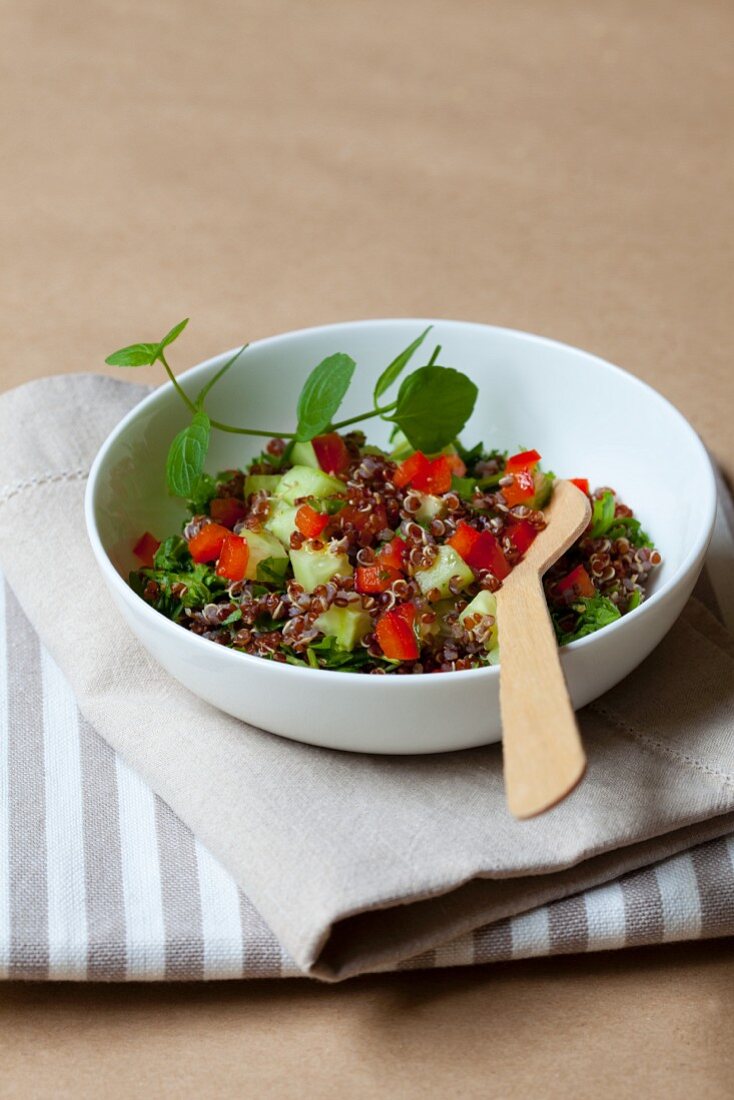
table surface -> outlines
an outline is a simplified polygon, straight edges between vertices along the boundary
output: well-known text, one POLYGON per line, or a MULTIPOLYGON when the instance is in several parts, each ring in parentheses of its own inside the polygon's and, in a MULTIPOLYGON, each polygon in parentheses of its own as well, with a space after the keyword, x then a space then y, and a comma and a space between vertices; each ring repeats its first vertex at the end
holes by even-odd
MULTIPOLYGON (((230 346, 283 330, 356 317, 427 315, 467 318, 536 331, 595 351, 655 385, 691 419, 729 475, 734 475, 733 376, 730 359, 734 8, 724 0, 583 3, 579 0, 400 0, 255 0, 176 1, 7 0, 0 43, 4 158, 0 280, 5 354, 0 379, 4 387, 57 371, 98 370, 106 353, 127 342, 156 339, 183 315, 193 319, 172 360, 180 369, 230 346)), ((734 963, 731 943, 719 942, 449 971, 373 977, 331 988, 303 982, 130 987, 6 986, 0 993, 3 1095, 42 1096, 192 1095, 363 1096, 373 1095, 730 1097, 734 963)), ((141 370, 134 378, 157 382, 154 371, 141 370)))

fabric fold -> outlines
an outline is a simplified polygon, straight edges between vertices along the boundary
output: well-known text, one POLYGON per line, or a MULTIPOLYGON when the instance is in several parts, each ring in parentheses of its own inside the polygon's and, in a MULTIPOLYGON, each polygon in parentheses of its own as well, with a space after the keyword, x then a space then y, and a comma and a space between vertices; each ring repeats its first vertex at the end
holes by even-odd
POLYGON ((656 652, 628 679, 580 715, 591 767, 584 783, 567 801, 539 820, 518 824, 505 811, 498 747, 428 758, 387 758, 349 755, 292 743, 227 717, 189 694, 154 664, 120 620, 106 592, 86 539, 82 506, 86 472, 104 436, 142 395, 141 388, 89 374, 34 382, 0 398, 0 433, 6 444, 5 487, 0 490, 0 564, 26 615, 68 678, 85 719, 119 752, 231 873, 300 969, 327 980, 392 966, 488 923, 591 887, 734 828, 733 717, 734 664, 720 629, 702 608, 691 605, 656 652), (43 582, 28 568, 28 545, 45 545, 43 582))

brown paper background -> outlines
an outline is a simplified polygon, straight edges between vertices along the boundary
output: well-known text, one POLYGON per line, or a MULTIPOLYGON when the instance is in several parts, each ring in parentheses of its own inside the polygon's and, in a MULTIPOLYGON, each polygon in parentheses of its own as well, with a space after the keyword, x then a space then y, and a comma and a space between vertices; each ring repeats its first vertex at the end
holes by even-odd
MULTIPOLYGON (((416 314, 466 318, 524 328, 584 346, 651 382, 690 417, 730 476, 734 476, 734 373, 731 354, 734 7, 722 0, 584 3, 580 0, 209 0, 5 1, 0 39, 2 387, 61 370, 97 370, 105 354, 125 342, 155 339, 183 315, 193 320, 173 360, 181 368, 240 342, 298 326, 359 317, 416 314)), ((731 1096, 734 969, 731 943, 712 943, 435 973, 367 978, 332 990, 289 982, 178 988, 6 987, 0 994, 0 1093, 15 1096, 273 1096, 731 1096)), ((154 371, 137 371, 136 380, 157 381, 154 371)))

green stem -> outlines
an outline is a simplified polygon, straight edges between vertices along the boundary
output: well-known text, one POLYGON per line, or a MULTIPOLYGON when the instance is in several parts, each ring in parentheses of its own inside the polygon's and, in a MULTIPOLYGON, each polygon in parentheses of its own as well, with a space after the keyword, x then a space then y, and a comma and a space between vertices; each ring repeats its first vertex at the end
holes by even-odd
POLYGON ((210 421, 212 427, 225 432, 244 435, 265 437, 269 439, 272 438, 295 439, 295 433, 287 433, 279 431, 268 431, 249 429, 239 427, 225 424, 215 420, 210 421))
POLYGON ((441 351, 441 345, 437 345, 427 365, 430 366, 434 365, 441 351))
MULTIPOLYGON (((295 439, 295 433, 249 429, 231 425, 215 420, 210 420, 211 426, 216 429, 228 433, 269 438, 295 439)), ((336 430, 367 419, 382 415, 393 410, 397 406, 396 402, 391 405, 352 417, 332 425, 331 429, 336 430)), ((162 353, 160 358, 165 370, 176 391, 192 413, 199 411, 196 404, 190 399, 181 386, 162 353)), ((199 401, 203 398, 214 383, 233 363, 244 350, 244 346, 220 371, 218 375, 207 385, 199 396, 199 401)))
POLYGON ((203 408, 203 402, 210 391, 239 358, 249 345, 247 344, 241 347, 220 369, 205 385, 197 396, 196 405, 203 408))
POLYGON ((397 406, 397 401, 392 404, 378 409, 349 418, 331 425, 332 430, 336 430, 348 426, 361 421, 383 415, 394 410, 397 406))
MULTIPOLYGON (((268 438, 294 438, 294 433, 274 432, 242 428, 226 424, 215 420, 210 420, 211 426, 221 431, 238 434, 268 438)), ((178 381, 162 353, 160 358, 168 376, 178 394, 192 413, 196 413, 198 409, 185 392, 178 381)), ((244 350, 244 346, 220 371, 199 396, 201 400, 211 386, 233 363, 244 350)))
POLYGON ((165 369, 167 374, 175 389, 186 405, 192 413, 196 413, 197 410, 195 405, 184 391, 173 373, 162 352, 160 353, 160 359, 165 369))

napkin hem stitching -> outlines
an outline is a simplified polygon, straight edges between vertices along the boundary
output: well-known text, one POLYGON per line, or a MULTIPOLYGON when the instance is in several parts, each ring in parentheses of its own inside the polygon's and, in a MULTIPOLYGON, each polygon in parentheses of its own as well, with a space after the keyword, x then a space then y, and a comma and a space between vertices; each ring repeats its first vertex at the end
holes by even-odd
POLYGON ((28 489, 42 486, 46 484, 67 481, 85 480, 90 471, 79 468, 75 470, 53 472, 49 472, 3 488, 0 498, 0 505, 4 503, 28 489))
POLYGON ((640 743, 652 748, 664 755, 681 763, 686 764, 715 778, 720 780, 728 786, 734 788, 734 775, 708 765, 697 758, 673 748, 657 738, 638 730, 626 721, 618 717, 604 706, 597 704, 591 704, 592 708, 610 721, 614 726, 630 735, 640 743))

